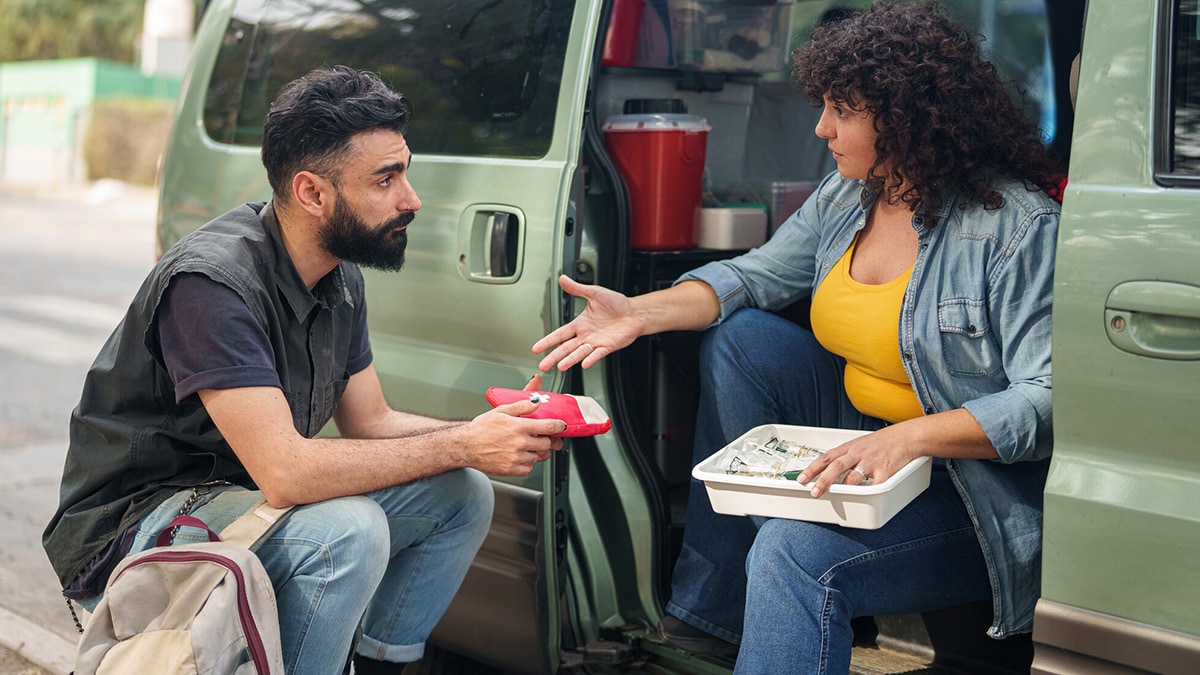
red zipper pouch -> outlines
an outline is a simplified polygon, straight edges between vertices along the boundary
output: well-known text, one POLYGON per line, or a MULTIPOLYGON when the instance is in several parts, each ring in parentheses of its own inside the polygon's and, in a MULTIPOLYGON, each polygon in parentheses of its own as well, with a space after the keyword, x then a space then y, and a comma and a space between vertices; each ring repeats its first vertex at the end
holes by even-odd
POLYGON ((549 392, 535 392, 497 387, 490 387, 486 393, 486 398, 493 407, 538 397, 541 402, 538 408, 533 412, 522 417, 536 419, 555 419, 563 421, 567 426, 565 431, 554 436, 571 437, 591 436, 606 433, 611 427, 611 421, 608 415, 598 403, 590 397, 549 392))

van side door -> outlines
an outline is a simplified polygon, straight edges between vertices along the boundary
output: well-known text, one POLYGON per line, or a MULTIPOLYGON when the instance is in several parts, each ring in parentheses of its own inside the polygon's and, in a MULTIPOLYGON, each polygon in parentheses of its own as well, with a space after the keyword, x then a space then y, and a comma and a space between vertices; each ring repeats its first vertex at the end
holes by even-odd
POLYGON ((1099 672, 1096 659, 1151 672, 1193 672, 1200 657, 1200 419, 1200 139, 1200 38, 1197 0, 1091 0, 1083 45, 1072 159, 1060 230, 1053 305, 1053 343, 1055 448, 1046 491, 1042 596, 1035 620, 1036 672, 1099 672))

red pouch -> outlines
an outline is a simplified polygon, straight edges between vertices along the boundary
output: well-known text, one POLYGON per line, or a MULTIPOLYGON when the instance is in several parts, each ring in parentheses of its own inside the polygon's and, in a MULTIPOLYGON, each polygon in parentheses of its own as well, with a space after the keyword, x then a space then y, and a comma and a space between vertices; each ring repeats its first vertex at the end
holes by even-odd
POLYGON ((535 392, 497 387, 490 387, 485 394, 488 401, 493 407, 523 400, 529 401, 534 396, 540 397, 542 403, 534 412, 523 416, 534 419, 555 419, 563 421, 567 426, 565 431, 554 436, 572 437, 591 436, 606 433, 611 427, 611 421, 607 414, 595 400, 587 396, 545 392, 535 392))

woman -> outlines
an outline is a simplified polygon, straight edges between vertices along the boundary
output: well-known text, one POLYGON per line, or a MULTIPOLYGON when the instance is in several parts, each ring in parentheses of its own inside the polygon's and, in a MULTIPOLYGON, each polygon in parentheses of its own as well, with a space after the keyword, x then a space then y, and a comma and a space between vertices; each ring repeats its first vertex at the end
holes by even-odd
POLYGON ((688 273, 669 289, 632 298, 562 278, 563 289, 589 301, 583 314, 533 345, 536 354, 553 347, 540 367, 589 366, 644 334, 711 326, 702 346, 701 393, 694 460, 699 461, 756 425, 775 423, 873 430, 831 450, 798 477, 819 498, 834 483, 883 482, 917 456, 935 457, 930 487, 880 529, 861 530, 789 520, 719 516, 711 511, 702 486, 693 481, 683 548, 672 578, 672 597, 660 628, 668 640, 695 650, 712 651, 741 642, 737 672, 847 673, 855 616, 927 611, 989 598, 994 606, 993 638, 1030 630, 1039 583, 1042 493, 1051 446, 1050 303, 1059 205, 1049 196, 1056 174, 1035 129, 1012 100, 966 28, 945 18, 934 3, 875 6, 814 30, 810 44, 793 54, 793 79, 822 111, 815 133, 827 141, 838 167, 766 245, 734 259, 710 264, 688 273), (810 295, 812 332, 767 312, 810 295))

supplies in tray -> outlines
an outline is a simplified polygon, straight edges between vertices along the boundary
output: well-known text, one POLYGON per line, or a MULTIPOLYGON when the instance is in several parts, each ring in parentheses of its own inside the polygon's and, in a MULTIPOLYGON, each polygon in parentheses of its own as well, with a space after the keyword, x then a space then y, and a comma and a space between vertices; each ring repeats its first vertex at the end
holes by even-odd
POLYGON ((825 451, 804 444, 772 436, 765 440, 757 436, 743 437, 740 442, 732 444, 722 451, 715 466, 730 475, 755 476, 793 480, 815 459, 825 451))

